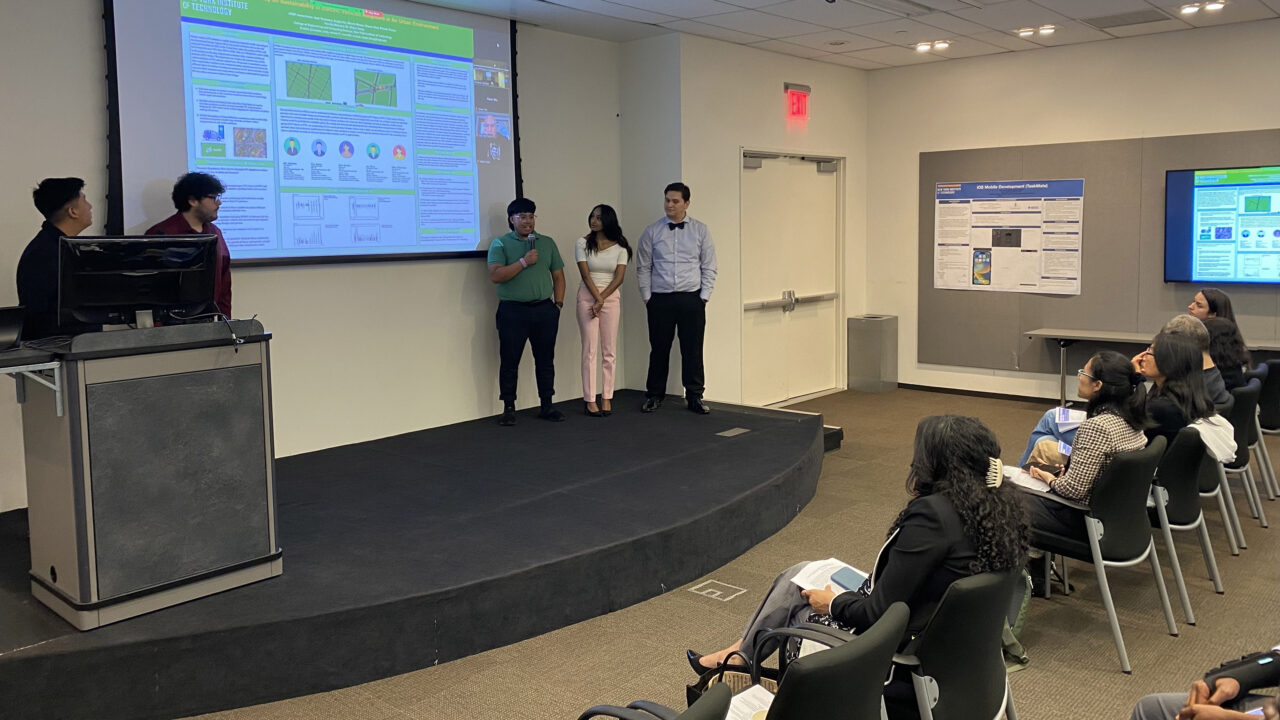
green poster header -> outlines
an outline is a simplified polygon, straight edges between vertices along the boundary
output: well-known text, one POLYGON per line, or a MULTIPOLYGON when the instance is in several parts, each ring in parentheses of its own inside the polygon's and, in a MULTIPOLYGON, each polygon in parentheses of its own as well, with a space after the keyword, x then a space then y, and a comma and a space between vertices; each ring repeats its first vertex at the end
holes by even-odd
POLYGON ((1230 185, 1280 183, 1280 166, 1264 167, 1196 171, 1194 175, 1194 186, 1230 185))
POLYGON ((397 49, 467 58, 473 58, 473 30, 317 0, 180 0, 182 17, 315 37, 351 41, 397 49))

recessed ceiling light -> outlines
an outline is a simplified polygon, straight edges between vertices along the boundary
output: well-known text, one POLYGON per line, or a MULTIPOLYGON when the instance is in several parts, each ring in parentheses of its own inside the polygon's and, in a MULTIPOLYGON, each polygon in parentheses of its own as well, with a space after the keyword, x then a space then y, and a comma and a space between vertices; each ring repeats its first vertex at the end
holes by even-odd
POLYGON ((1023 28, 1016 31, 1016 34, 1021 37, 1032 37, 1035 33, 1035 28, 1023 28))
POLYGON ((1204 4, 1204 9, 1208 11, 1214 11, 1221 10, 1225 6, 1225 2, 1217 1, 1212 1, 1204 4))
POLYGON ((1186 15, 1190 15, 1194 14, 1199 11, 1200 8, 1198 4, 1188 4, 1182 6, 1180 10, 1181 14, 1186 15))
POLYGON ((1054 33, 1057 28, 1053 25, 1045 25, 1040 27, 1038 31, 1040 35, 1049 35, 1054 33))
POLYGON ((830 46, 842 46, 847 44, 848 41, 838 40, 836 41, 829 41, 827 44, 830 46))
POLYGON ((916 51, 921 53, 928 52, 932 47, 931 43, 925 42, 919 43, 915 46, 916 51))
POLYGON ((944 50, 950 47, 950 41, 938 41, 933 44, 933 48, 936 50, 944 50))

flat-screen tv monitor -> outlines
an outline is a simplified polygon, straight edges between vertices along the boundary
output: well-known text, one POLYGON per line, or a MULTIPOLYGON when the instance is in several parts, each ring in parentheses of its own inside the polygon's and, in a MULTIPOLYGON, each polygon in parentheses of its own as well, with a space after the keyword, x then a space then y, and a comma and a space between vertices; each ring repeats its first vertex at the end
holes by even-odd
POLYGON ((1165 282, 1236 283, 1259 283, 1280 284, 1280 166, 1247 167, 1167 171, 1166 177, 1165 222, 1165 282))
POLYGON ((133 324, 139 320, 138 313, 150 312, 155 319, 168 323, 181 323, 215 311, 214 288, 216 275, 217 239, 214 235, 150 236, 61 237, 59 250, 58 313, 60 326, 72 327, 81 324, 133 324))

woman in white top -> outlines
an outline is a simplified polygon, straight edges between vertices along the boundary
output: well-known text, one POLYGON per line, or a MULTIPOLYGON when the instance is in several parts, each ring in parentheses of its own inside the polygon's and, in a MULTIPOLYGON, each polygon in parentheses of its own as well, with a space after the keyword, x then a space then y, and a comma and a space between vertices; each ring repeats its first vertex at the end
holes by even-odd
POLYGON ((624 280, 626 266, 632 254, 632 249, 623 235, 614 208, 602 204, 594 207, 588 217, 590 233, 576 242, 575 258, 583 281, 577 296, 577 313, 582 339, 582 377, 586 414, 595 417, 611 415, 618 328, 621 310, 617 290, 624 280), (603 388, 597 405, 596 374, 597 343, 602 357, 603 388))

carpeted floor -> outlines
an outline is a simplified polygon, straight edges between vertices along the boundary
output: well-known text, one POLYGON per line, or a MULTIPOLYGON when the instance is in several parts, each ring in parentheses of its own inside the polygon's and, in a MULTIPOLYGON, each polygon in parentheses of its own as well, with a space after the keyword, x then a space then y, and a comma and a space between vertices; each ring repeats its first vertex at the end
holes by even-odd
MULTIPOLYGON (((817 496, 784 530, 705 578, 641 604, 503 648, 431 668, 343 690, 203 716, 220 720, 298 719, 318 720, 574 718, 593 703, 623 704, 640 697, 683 708, 684 685, 694 679, 682 656, 686 647, 709 652, 733 641, 776 573, 798 560, 835 556, 864 567, 872 562, 890 522, 906 501, 904 483, 916 423, 923 416, 947 412, 974 415, 988 423, 1001 439, 1005 461, 1016 461, 1030 429, 1049 403, 980 398, 898 389, 886 394, 845 392, 791 407, 825 414, 826 423, 844 427, 844 446, 826 456, 817 496), (713 579, 717 597, 689 592, 713 579)), ((1108 571, 1133 671, 1130 677, 1120 671, 1091 566, 1073 562, 1071 577, 1076 594, 1033 600, 1023 638, 1032 663, 1010 677, 1018 714, 1023 720, 1126 719, 1136 699, 1151 691, 1180 691, 1218 662, 1280 642, 1277 607, 1280 526, 1266 531, 1248 517, 1242 492, 1236 494, 1249 547, 1238 557, 1230 556, 1216 510, 1206 514, 1227 593, 1213 593, 1193 533, 1178 533, 1174 537, 1198 623, 1194 628, 1183 623, 1164 549, 1159 552, 1181 634, 1168 636, 1147 566, 1108 571)), ((1280 523, 1280 502, 1263 502, 1273 522, 1280 523)), ((1272 456, 1280 460, 1280 444, 1269 438, 1272 456)))

